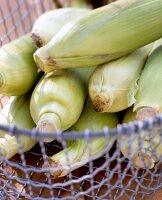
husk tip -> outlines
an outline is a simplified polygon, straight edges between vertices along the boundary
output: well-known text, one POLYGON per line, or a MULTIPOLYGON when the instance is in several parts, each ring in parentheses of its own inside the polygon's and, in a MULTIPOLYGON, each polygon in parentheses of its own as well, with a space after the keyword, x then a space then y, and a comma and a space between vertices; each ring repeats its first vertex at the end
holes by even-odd
MULTIPOLYGON (((41 132, 55 132, 56 130, 54 126, 50 123, 49 122, 44 120, 44 121, 37 122, 39 123, 37 124, 36 129, 37 129, 41 132)), ((55 139, 51 138, 43 138, 43 142, 48 143, 53 141, 55 139)))
MULTIPOLYGON (((41 132, 47 132, 52 134, 56 132, 58 130, 60 130, 60 120, 58 116, 53 113, 44 113, 40 118, 37 123, 37 124, 36 128, 41 132)), ((54 140, 54 138, 44 138, 43 141, 46 142, 50 142, 54 140)))
POLYGON ((43 43, 39 35, 35 33, 32 33, 31 37, 36 47, 39 48, 43 46, 43 43))
POLYGON ((37 65, 37 66, 39 70, 44 72, 44 64, 41 60, 37 54, 37 51, 39 51, 39 48, 33 55, 34 60, 37 65))

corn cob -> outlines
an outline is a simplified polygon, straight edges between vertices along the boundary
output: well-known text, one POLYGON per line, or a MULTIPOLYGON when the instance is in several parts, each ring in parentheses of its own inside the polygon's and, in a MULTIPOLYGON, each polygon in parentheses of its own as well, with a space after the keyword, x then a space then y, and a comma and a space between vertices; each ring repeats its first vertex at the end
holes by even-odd
POLYGON ((95 70, 90 79, 89 84, 89 94, 93 103, 94 109, 98 112, 117 112, 125 109, 129 107, 135 103, 135 99, 134 97, 137 91, 138 87, 137 82, 140 76, 140 74, 144 66, 149 53, 153 45, 154 44, 150 44, 146 46, 139 49, 128 55, 114 61, 105 64, 100 66, 95 70))
POLYGON ((48 72, 59 68, 80 67, 84 67, 102 64, 126 55, 134 50, 150 43, 162 37, 162 0, 119 0, 115 2, 91 11, 83 17, 65 26, 55 35, 47 45, 37 50, 34 54, 34 59, 42 71, 48 72))
POLYGON ((33 26, 32 31, 32 38, 37 48, 43 46, 49 42, 53 36, 57 34, 57 33, 64 25, 73 20, 81 17, 85 15, 89 10, 85 8, 59 8, 61 9, 57 9, 49 11, 43 14, 39 17, 38 17, 33 26))
MULTIPOLYGON (((54 168, 59 167, 63 167, 63 169, 58 171, 53 172, 51 171, 52 176, 55 178, 62 177, 68 174, 69 172, 68 164, 69 164, 71 165, 71 171, 72 171, 80 167, 89 162, 89 150, 88 145, 91 145, 91 153, 92 159, 96 159, 97 157, 101 156, 107 151, 109 151, 112 146, 113 145, 116 138, 114 137, 116 136, 112 137, 109 136, 108 138, 99 138, 91 139, 91 143, 87 143, 87 140, 83 139, 79 139, 67 141, 67 149, 68 157, 70 162, 68 163, 67 160, 67 155, 66 155, 64 150, 61 151, 49 158, 49 165, 54 168), (102 150, 102 155, 98 155, 100 154, 102 150), (108 144, 108 146, 105 145, 108 144)), ((113 113, 109 114, 108 113, 102 114, 95 112, 93 108, 92 107, 90 100, 88 99, 84 107, 82 114, 79 119, 70 130, 83 131, 86 129, 90 129, 91 131, 95 131, 104 130, 102 129, 106 126, 112 127, 111 128, 116 126, 118 122, 118 118, 116 114, 113 113)))
POLYGON ((37 68, 34 62, 33 58, 33 54, 36 49, 35 48, 31 39, 29 35, 25 35, 5 45, 0 48, 0 93, 4 95, 11 96, 16 96, 24 94, 30 90, 33 86, 33 85, 39 77, 39 73, 37 72, 37 68))
MULTIPOLYGON (((86 68, 88 69, 77 70, 73 69, 65 70, 56 70, 43 76, 35 88, 31 98, 31 102, 30 106, 31 114, 33 119, 37 125, 37 128, 41 131, 50 132, 54 132, 57 130, 65 130, 71 127, 78 119, 82 111, 85 99, 88 92, 86 88, 87 82, 91 72, 93 68, 86 68)), ((49 142, 53 140, 48 138, 43 141, 49 142)))
MULTIPOLYGON (((118 139, 118 143, 122 153, 123 153, 125 157, 131 160, 132 160, 134 167, 139 168, 145 169, 146 168, 153 168, 155 164, 160 158, 162 154, 162 141, 162 137, 160 141, 160 134, 158 130, 155 129, 151 131, 151 134, 147 132, 143 131, 142 131, 138 134, 132 133, 131 135, 121 136, 118 139), (142 142, 141 147, 140 146, 140 142, 141 144, 142 142)), ((136 120, 136 112, 132 112, 134 111, 131 107, 126 113, 123 120, 123 123, 127 123, 136 120)))
MULTIPOLYGON (((5 124, 1 121, 1 124, 5 125, 9 125, 13 124, 17 126, 19 128, 30 129, 34 128, 35 125, 30 115, 29 105, 30 101, 28 94, 25 94, 27 95, 16 97, 11 97, 3 109, 1 113, 6 119, 5 124)), ((16 140, 15 136, 11 136, 6 133, 3 138, 0 138, 0 149, 1 155, 7 159, 9 159, 17 153, 19 152, 19 148, 17 142, 17 138, 16 140)), ((18 142, 20 147, 22 148, 23 152, 25 152, 31 149, 36 143, 32 138, 24 135, 19 135, 18 138, 18 142)))

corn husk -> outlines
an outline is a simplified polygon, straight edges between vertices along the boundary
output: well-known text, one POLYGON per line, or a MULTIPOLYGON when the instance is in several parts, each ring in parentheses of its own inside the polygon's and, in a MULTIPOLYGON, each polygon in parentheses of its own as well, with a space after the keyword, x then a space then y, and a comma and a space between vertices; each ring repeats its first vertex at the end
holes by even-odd
POLYGON ((134 107, 134 111, 138 112, 137 113, 137 119, 142 120, 146 119, 150 117, 153 117, 161 113, 162 113, 162 86, 161 88, 162 78, 161 76, 162 72, 162 39, 161 39, 157 41, 156 42, 150 55, 146 63, 143 71, 139 80, 139 89, 136 95, 136 101, 134 107))
POLYGON ((37 71, 37 67, 33 59, 33 53, 35 52, 36 48, 35 48, 31 39, 29 35, 25 35, 5 45, 0 48, 0 93, 4 95, 11 96, 16 96, 24 94, 29 91, 37 80, 40 75, 37 71))
POLYGON ((139 49, 128 55, 114 61, 105 64, 100 66, 95 70, 90 79, 89 84, 89 94, 91 98, 93 105, 94 109, 98 112, 116 112, 121 111, 131 106, 135 103, 135 95, 138 89, 137 82, 147 59, 148 55, 152 48, 153 44, 150 44, 146 46, 139 49))
MULTIPOLYGON (((28 129, 33 129, 35 125, 30 115, 29 105, 30 101, 30 97, 28 95, 24 95, 24 96, 15 97, 11 97, 3 109, 1 113, 1 117, 2 115, 6 119, 5 124, 1 121, 1 124, 6 125, 10 125, 12 124, 19 128, 28 129)), ((0 154, 7 159, 9 159, 16 154, 19 153, 19 145, 21 149, 22 147, 22 151, 25 152, 31 149, 36 143, 37 142, 30 137, 23 135, 19 135, 17 139, 16 140, 15 136, 11 136, 7 133, 3 136, 5 137, 0 138, 0 154)))
MULTIPOLYGON (((136 119, 139 120, 146 120, 150 118, 154 117, 162 113, 162 102, 161 104, 162 96, 162 91, 161 86, 162 80, 161 76, 162 70, 162 39, 161 39, 157 41, 156 42, 146 63, 143 71, 139 80, 139 89, 136 95, 136 101, 133 108, 133 111, 137 113, 136 115, 136 119)), ((160 130, 154 128, 152 132, 153 141, 149 143, 152 148, 150 155, 151 159, 152 158, 153 162, 157 162, 160 158, 162 155, 162 139, 160 136, 160 130), (152 153, 153 150, 156 152, 152 153), (152 155, 154 153, 153 157, 152 155)))
POLYGON ((51 40, 47 45, 37 50, 34 54, 34 58, 39 67, 43 71, 48 72, 57 69, 73 67, 87 67, 102 64, 121 57, 129 53, 162 37, 162 0, 120 0, 115 2, 91 11, 82 18, 68 24, 61 29, 51 40))
MULTIPOLYGON (((97 158, 101 156, 106 152, 108 152, 114 143, 116 136, 112 137, 108 136, 110 137, 104 138, 105 137, 92 139, 90 143, 88 143, 86 139, 79 139, 67 141, 67 150, 63 150, 61 151, 49 158, 49 165, 55 169, 58 167, 63 167, 63 169, 58 171, 53 172, 51 171, 52 176, 55 178, 62 177, 68 174, 69 172, 74 170, 84 165, 89 162, 90 157, 88 156, 91 154, 91 158, 92 160, 97 158), (68 155, 69 163, 67 160, 67 154, 68 155), (91 152, 89 150, 89 145, 91 149, 91 152), (69 170, 69 166, 70 164, 70 168, 69 170)), ((103 130, 105 126, 111 127, 111 128, 116 126, 118 122, 118 118, 116 114, 106 114, 108 113, 102 114, 95 112, 93 108, 89 99, 88 99, 84 107, 82 114, 79 119, 73 126, 70 130, 73 131, 73 130, 78 131, 83 131, 87 129, 89 129, 92 131, 99 131, 103 130)))
MULTIPOLYGON (((160 133, 158 129, 154 127, 149 134, 149 131, 141 131, 139 134, 135 133, 131 133, 127 135, 123 136, 123 135, 118 138, 118 144, 124 156, 129 159, 132 160, 134 167, 139 168, 145 169, 147 168, 152 169, 157 161, 159 160, 162 154, 162 138, 160 138, 160 133)), ((136 112, 133 112, 133 108, 130 108, 126 113, 123 120, 123 123, 126 123, 131 122, 136 120, 136 112)))
POLYGON ((69 22, 73 20, 81 17, 88 13, 89 9, 83 8, 61 8, 59 9, 51 10, 39 16, 35 22, 32 28, 32 38, 35 44, 38 48, 45 45, 46 44, 51 40, 54 35, 56 35, 59 30, 65 25, 69 22))
MULTIPOLYGON (((65 70, 56 70, 43 76, 35 88, 31 98, 30 110, 33 119, 37 125, 37 128, 41 131, 54 133, 55 131, 60 130, 64 131, 71 127, 78 119, 83 109, 84 102, 88 92, 86 87, 88 79, 93 68, 86 68, 88 69, 77 70, 73 69, 65 70)), ((43 141, 49 142, 53 140, 48 138, 43 141)))

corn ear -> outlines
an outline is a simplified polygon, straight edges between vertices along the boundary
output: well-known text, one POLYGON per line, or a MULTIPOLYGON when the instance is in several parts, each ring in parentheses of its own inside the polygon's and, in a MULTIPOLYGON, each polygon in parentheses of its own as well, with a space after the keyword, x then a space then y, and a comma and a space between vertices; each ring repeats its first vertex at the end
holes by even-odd
MULTIPOLYGON (((131 160, 134 166, 134 167, 139 168, 145 169, 147 168, 152 169, 157 161, 159 160, 161 155, 162 155, 162 137, 160 141, 160 135, 159 130, 153 129, 155 130, 151 130, 151 133, 146 132, 142 131, 138 134, 133 133, 130 135, 120 136, 118 139, 118 143, 121 150, 121 151, 125 157, 131 160), (141 147, 140 145, 141 142, 141 147)), ((133 112, 133 108, 131 107, 132 108, 128 109, 124 117, 123 122, 124 123, 126 123, 131 122, 136 120, 136 112, 133 112)))
MULTIPOLYGON (((156 42, 152 51, 146 63, 143 71, 139 80, 139 89, 136 95, 136 101, 133 108, 134 112, 136 112, 136 119, 139 120, 145 120, 149 118, 154 117, 162 113, 162 101, 161 103, 162 95, 162 89, 161 87, 162 79, 161 75, 162 71, 162 39, 161 39, 157 41, 156 42)), ((162 155, 162 139, 160 136, 160 131, 155 129, 152 131, 153 136, 153 140, 151 144, 152 148, 156 146, 153 159, 155 163, 158 161, 162 155)))
MULTIPOLYGON (((71 69, 67 70, 56 70, 43 76, 35 88, 31 98, 30 108, 31 114, 33 119, 37 125, 37 128, 41 131, 49 132, 53 133, 57 130, 65 130, 71 127, 78 119, 83 109, 84 104, 86 96, 88 92, 86 88, 86 84, 88 80, 87 76, 91 70, 87 68, 83 70, 83 69, 79 71, 71 69)), ((53 140, 48 138, 43 141, 49 142, 53 140)))
POLYGON ((74 67, 85 67, 94 66, 105 63, 109 61, 114 60, 123 56, 162 37, 162 0, 120 0, 115 2, 91 11, 83 17, 75 21, 68 24, 61 29, 51 40, 47 45, 37 50, 34 54, 34 59, 42 71, 48 72, 54 69, 74 67))
POLYGON ((37 67, 34 61, 33 57, 33 53, 34 53, 36 49, 33 44, 32 40, 29 35, 25 35, 5 45, 0 48, 0 93, 7 96, 16 96, 24 94, 30 90, 31 89, 38 78, 39 77, 39 73, 37 71, 37 67))
POLYGON ((148 55, 152 48, 153 44, 150 44, 141 48, 128 55, 111 62, 102 65, 96 68, 91 77, 89 83, 89 94, 93 104, 94 109, 98 112, 117 112, 125 109, 131 106, 135 103, 135 95, 138 89, 137 82, 147 59, 148 55))
MULTIPOLYGON (((1 121, 1 124, 5 125, 9 125, 13 124, 17 126, 19 128, 30 129, 34 128, 35 125, 30 115, 29 105, 30 101, 30 97, 26 94, 27 95, 16 97, 11 97, 3 109, 1 113, 6 119, 7 120, 5 124, 1 121)), ((11 136, 6 133, 3 138, 0 138, 0 149, 1 155, 7 159, 9 159, 17 153, 19 153, 19 147, 20 146, 24 152, 30 150, 36 143, 37 142, 30 137, 22 135, 19 135, 17 139, 16 140, 15 136, 11 136), (18 146, 17 142, 19 143, 19 146, 18 146)))
POLYGON ((161 77, 162 71, 162 39, 161 39, 157 41, 151 53, 148 58, 143 71, 139 80, 139 89, 136 95, 136 102, 135 102, 133 110, 137 112, 137 119, 142 120, 146 119, 150 117, 153 117, 161 113, 162 113, 162 89, 161 85, 162 81, 162 75, 161 77))
POLYGON ((85 15, 89 10, 85 8, 59 8, 61 9, 57 9, 46 12, 37 18, 32 28, 32 38, 35 44, 38 48, 48 43, 54 35, 56 35, 59 30, 65 25, 69 22, 73 20, 81 17, 85 15))
MULTIPOLYGON (((67 141, 67 151, 66 155, 65 150, 61 151, 49 158, 49 165, 54 168, 59 167, 63 167, 63 169, 58 171, 53 172, 51 171, 52 176, 55 178, 62 177, 68 174, 69 173, 69 169, 68 165, 70 164, 71 170, 72 171, 84 165, 89 162, 90 157, 89 156, 89 144, 91 147, 91 153, 92 159, 96 159, 96 158, 101 156, 99 153, 101 154, 101 150, 102 151, 102 155, 107 151, 109 151, 112 146, 113 145, 116 138, 115 136, 110 138, 110 136, 107 138, 99 138, 91 139, 91 143, 87 143, 87 139, 79 139, 67 141), (67 161, 67 154, 69 159, 69 164, 67 161)), ((118 118, 116 114, 112 113, 109 114, 107 113, 102 114, 95 112, 93 108, 89 99, 88 99, 85 104, 82 114, 79 119, 73 126, 70 130, 83 131, 86 129, 90 129, 92 131, 99 131, 103 130, 105 126, 111 127, 111 128, 116 126, 118 122, 118 118)))

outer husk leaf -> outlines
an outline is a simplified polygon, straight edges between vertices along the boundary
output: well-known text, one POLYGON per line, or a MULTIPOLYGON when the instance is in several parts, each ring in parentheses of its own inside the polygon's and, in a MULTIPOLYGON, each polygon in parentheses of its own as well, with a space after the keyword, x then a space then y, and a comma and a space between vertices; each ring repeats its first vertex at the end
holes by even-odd
POLYGON ((39 77, 39 73, 37 71, 37 67, 33 59, 33 53, 34 53, 36 49, 29 35, 25 35, 5 45, 0 48, 0 93, 4 95, 11 96, 16 96, 24 94, 30 90, 31 89, 38 78, 39 77))
MULTIPOLYGON (((49 132, 53 132, 53 133, 57 130, 65 130, 71 127, 78 119, 83 109, 84 103, 88 92, 87 89, 87 85, 88 77, 93 70, 93 68, 86 68, 88 69, 77 70, 73 69, 63 70, 56 70, 43 76, 35 88, 31 98, 30 108, 31 114, 33 119, 37 125, 37 128, 41 131, 49 132)), ((48 138, 43 141, 49 142, 53 140, 48 138)))
POLYGON ((95 70, 90 79, 89 84, 89 92, 94 108, 98 112, 117 112, 125 109, 131 106, 135 103, 135 95, 138 89, 137 82, 140 76, 142 70, 144 66, 149 53, 153 45, 154 44, 150 44, 146 46, 139 49, 128 55, 114 61, 105 64, 100 66, 95 70))
MULTIPOLYGON (((154 48, 148 59, 146 63, 143 71, 139 80, 139 89, 136 95, 136 101, 134 105, 134 111, 138 112, 140 110, 146 108, 151 108, 152 110, 153 111, 149 113, 153 116, 152 117, 162 112, 162 89, 161 85, 162 81, 162 75, 161 77, 162 71, 162 40, 160 40, 156 42, 156 48, 154 48), (153 115, 150 113, 154 113, 153 115)), ((144 120, 144 115, 143 118, 144 120)))
MULTIPOLYGON (((91 143, 87 143, 87 139, 79 139, 67 141, 67 152, 70 163, 67 163, 67 157, 64 149, 61 151, 49 158, 49 162, 50 166, 55 168, 56 170, 56 167, 63 167, 63 169, 56 172, 51 172, 51 173, 55 179, 56 178, 64 176, 68 174, 69 172, 74 170, 80 167, 89 162, 89 146, 87 145, 91 145, 91 153, 92 159, 95 159, 101 156, 106 152, 110 150, 110 149, 114 143, 116 137, 110 137, 106 138, 99 138, 91 139, 91 143), (70 164, 70 170, 69 170, 68 164, 70 164), (102 150, 102 154, 101 153, 102 150)), ((84 131, 85 129, 89 129, 92 131, 103 130, 105 126, 111 127, 111 128, 116 126, 118 122, 118 118, 116 114, 102 114, 95 112, 93 108, 89 99, 88 99, 84 107, 82 114, 79 119, 70 130, 73 131, 73 130, 78 131, 84 131)))
MULTIPOLYGON (((17 126, 15 127, 27 129, 32 129, 35 125, 30 115, 29 105, 30 101, 30 98, 28 94, 27 95, 16 97, 11 97, 3 109, 1 113, 6 119, 7 120, 5 124, 1 121, 1 124, 5 125, 9 125, 13 124, 17 126)), ((23 152, 30 150, 36 143, 37 142, 30 137, 22 135, 18 136, 17 140, 15 137, 16 136, 11 136, 6 133, 3 138, 0 138, 0 147, 1 155, 7 159, 9 159, 17 153, 19 153, 19 147, 20 146, 22 148, 23 152), (17 142, 19 143, 19 146, 18 146, 17 142)))
POLYGON ((158 39, 162 36, 162 0, 120 0, 102 7, 95 9, 80 19, 70 23, 63 27, 51 40, 47 45, 37 50, 34 54, 34 58, 39 67, 46 72, 52 71, 53 69, 75 67, 87 67, 102 64, 121 57, 133 51, 158 39))
POLYGON ((53 36, 55 36, 60 29, 69 22, 75 19, 79 18, 83 16, 87 13, 89 12, 89 10, 85 8, 61 8, 59 9, 51 10, 45 13, 38 17, 33 26, 32 31, 32 38, 37 48, 45 45, 46 44, 51 40, 53 36))

